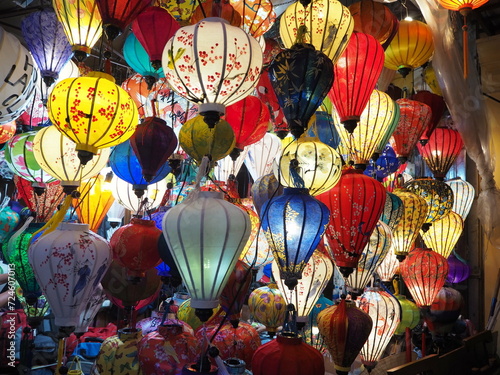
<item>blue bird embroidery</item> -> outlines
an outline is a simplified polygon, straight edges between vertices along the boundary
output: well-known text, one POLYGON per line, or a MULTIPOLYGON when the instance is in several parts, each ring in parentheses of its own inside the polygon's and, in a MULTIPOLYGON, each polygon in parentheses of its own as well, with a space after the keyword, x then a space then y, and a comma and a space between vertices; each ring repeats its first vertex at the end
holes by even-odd
POLYGON ((84 289, 88 281, 91 271, 88 265, 85 265, 78 270, 78 274, 80 277, 73 290, 73 297, 84 289))

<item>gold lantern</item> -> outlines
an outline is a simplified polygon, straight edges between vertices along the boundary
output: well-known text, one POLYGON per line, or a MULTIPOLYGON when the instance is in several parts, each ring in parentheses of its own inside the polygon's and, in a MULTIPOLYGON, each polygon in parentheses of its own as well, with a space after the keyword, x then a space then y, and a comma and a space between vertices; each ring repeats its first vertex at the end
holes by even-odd
POLYGON ((460 215, 452 211, 449 212, 449 213, 439 220, 433 222, 432 225, 427 232, 420 231, 422 238, 427 246, 444 257, 448 258, 461 235, 463 231, 463 221, 460 215))

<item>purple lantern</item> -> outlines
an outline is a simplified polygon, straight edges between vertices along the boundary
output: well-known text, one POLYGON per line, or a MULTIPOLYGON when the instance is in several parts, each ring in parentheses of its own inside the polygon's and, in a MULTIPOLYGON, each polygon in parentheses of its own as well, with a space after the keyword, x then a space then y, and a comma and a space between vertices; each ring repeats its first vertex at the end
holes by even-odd
POLYGON ((446 281, 450 283, 455 284, 462 282, 469 278, 470 274, 470 266, 466 262, 466 261, 453 251, 451 255, 447 259, 449 267, 448 275, 446 281))

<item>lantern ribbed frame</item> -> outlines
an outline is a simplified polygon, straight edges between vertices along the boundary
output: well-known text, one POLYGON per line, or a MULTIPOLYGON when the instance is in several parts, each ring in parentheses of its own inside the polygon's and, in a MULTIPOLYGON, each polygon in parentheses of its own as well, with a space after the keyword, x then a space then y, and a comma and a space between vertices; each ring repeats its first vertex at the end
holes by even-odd
POLYGON ((127 26, 151 4, 151 0, 129 0, 125 1, 117 0, 95 0, 97 4, 102 20, 105 34, 110 41, 114 40, 120 33, 124 31, 127 26))
POLYGON ((452 210, 460 215, 464 221, 467 217, 469 213, 473 203, 475 196, 475 190, 472 184, 459 178, 454 179, 444 182, 452 188, 454 198, 452 210))
POLYGON ((425 316, 425 321, 429 329, 433 335, 442 335, 451 333, 458 318, 459 318, 464 302, 463 298, 460 292, 450 287, 444 286, 440 290, 436 296, 428 312, 425 316))
POLYGON ((277 18, 273 8, 272 2, 268 0, 250 0, 243 2, 236 0, 229 0, 230 4, 234 7, 234 10, 240 14, 242 19, 242 29, 249 34, 256 38, 261 36, 272 27, 276 18, 277 18))
POLYGON ((381 139, 378 145, 376 146, 375 153, 381 154, 385 149, 388 144, 391 137, 399 122, 400 116, 400 107, 397 101, 393 101, 394 105, 393 117, 392 120, 391 125, 389 125, 389 131, 387 131, 381 139))
POLYGON ((422 136, 423 139, 429 138, 438 125, 446 109, 446 104, 443 97, 439 95, 432 93, 426 90, 422 90, 411 96, 411 99, 426 104, 431 108, 432 114, 431 121, 428 127, 422 136))
POLYGON ((36 193, 32 183, 24 179, 14 175, 14 182, 19 196, 25 203, 30 210, 36 214, 35 221, 41 223, 47 222, 53 215, 57 208, 64 198, 63 188, 58 180, 44 185, 42 194, 36 193))
POLYGON ((471 271, 470 267, 465 260, 453 251, 451 255, 447 259, 449 267, 448 275, 446 281, 453 284, 459 283, 468 279, 471 271))
POLYGON ((444 8, 455 11, 459 11, 465 8, 468 8, 475 9, 487 3, 489 1, 487 0, 438 0, 438 3, 444 8))
POLYGON ((17 126, 16 125, 15 121, 13 121, 8 123, 0 125, 0 145, 1 143, 5 143, 8 141, 15 135, 17 126))
POLYGON ((404 210, 403 201, 396 195, 387 191, 386 203, 385 201, 384 209, 380 218, 381 221, 388 225, 391 231, 395 229, 401 218, 403 214, 404 210))
POLYGON ((379 266, 376 270, 376 273, 379 277, 382 282, 391 282, 393 277, 395 274, 399 266, 399 261, 395 253, 394 244, 392 244, 386 256, 379 266))
MULTIPOLYGON (((143 76, 149 93, 153 89, 153 85, 160 81, 160 78, 164 78, 164 72, 162 67, 154 67, 150 58, 146 50, 133 33, 129 33, 123 46, 123 55, 126 62, 134 71, 143 76)), ((143 105, 148 106, 147 100, 143 105)))
POLYGON ((281 140, 275 135, 267 132, 261 140, 249 146, 247 155, 244 161, 249 172, 254 181, 255 181, 259 178, 272 172, 273 168, 273 164, 276 157, 281 154, 282 148, 281 140))
POLYGON ((147 206, 142 208, 152 209, 159 206, 167 189, 167 183, 165 179, 159 181, 153 184, 146 186, 146 190, 143 199, 137 197, 135 190, 133 185, 115 176, 114 175, 111 184, 112 193, 117 203, 129 210, 134 214, 143 214, 139 210, 141 207, 142 200, 147 197, 148 201, 147 206))
POLYGON ((397 335, 401 335, 405 334, 407 328, 414 329, 420 321, 421 317, 420 311, 416 304, 406 298, 406 296, 398 294, 394 296, 398 301, 401 307, 401 320, 394 334, 397 335))
POLYGON ((464 222, 460 215, 452 211, 451 211, 442 218, 433 222, 432 225, 427 232, 420 231, 420 233, 427 247, 430 248, 443 256, 443 257, 448 258, 459 239, 464 229, 464 222))
POLYGON ((263 231, 259 230, 258 234, 250 246, 248 246, 248 249, 242 258, 240 254, 240 260, 242 260, 248 265, 253 267, 253 269, 258 269, 270 263, 274 260, 274 256, 272 251, 268 243, 265 235, 263 231))
POLYGON ((218 3, 213 0, 207 0, 196 6, 196 8, 191 16, 190 24, 195 24, 208 16, 214 16, 222 18, 228 21, 231 26, 240 27, 242 23, 242 17, 240 13, 236 11, 232 4, 227 0, 223 0, 222 2, 218 3), (220 11, 220 14, 216 14, 220 11))

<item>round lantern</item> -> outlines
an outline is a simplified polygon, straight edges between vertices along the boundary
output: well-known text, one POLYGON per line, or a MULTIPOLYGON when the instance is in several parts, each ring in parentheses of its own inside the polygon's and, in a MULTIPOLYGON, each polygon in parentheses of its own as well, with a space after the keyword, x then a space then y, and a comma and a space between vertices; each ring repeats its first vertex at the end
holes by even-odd
POLYGON ((399 261, 395 253, 394 244, 393 244, 383 260, 380 264, 376 271, 377 274, 381 281, 385 283, 390 283, 397 270, 399 266, 399 261))
POLYGON ((334 105, 342 123, 347 131, 352 134, 362 113, 366 106, 374 89, 383 67, 384 55, 382 47, 375 38, 368 34, 354 32, 351 36, 347 47, 334 66, 334 79, 332 87, 328 94, 330 99, 334 105))
POLYGON ((326 351, 323 335, 320 334, 317 323, 317 315, 323 310, 328 307, 332 306, 334 303, 326 297, 321 296, 316 302, 309 316, 308 321, 305 326, 302 333, 305 342, 319 350, 323 355, 326 351))
POLYGON ((147 85, 147 89, 151 90, 156 82, 162 77, 164 77, 164 72, 161 66, 158 68, 154 67, 147 52, 133 33, 130 33, 126 39, 123 48, 123 52, 124 58, 128 65, 136 72, 143 76, 147 85))
POLYGON ((274 336, 278 328, 284 324, 286 311, 286 302, 281 293, 275 284, 267 284, 269 285, 254 289, 247 300, 251 315, 256 321, 264 325, 267 331, 272 338, 274 336))
POLYGON ((399 26, 398 31, 385 52, 385 66, 390 69, 399 71, 404 78, 411 70, 420 66, 427 62, 434 52, 434 47, 432 33, 430 27, 423 23, 415 20, 409 21, 404 20, 399 22, 399 26))
POLYGON ((333 360, 336 373, 340 375, 347 375, 351 366, 370 334, 373 325, 372 318, 367 313, 356 307, 354 302, 342 299, 339 304, 326 308, 319 313, 317 318, 319 330, 323 337, 333 360))
POLYGON ((392 193, 387 192, 385 206, 379 221, 381 221, 388 225, 392 232, 396 228, 402 216, 404 211, 404 207, 403 202, 398 196, 392 193))
MULTIPOLYGON (((179 305, 177 313, 177 317, 191 326, 195 330, 204 324, 197 316, 195 308, 191 308, 191 298, 185 300, 179 305)), ((211 324, 212 322, 217 320, 220 321, 220 316, 221 308, 219 305, 215 311, 215 312, 210 320, 208 320, 207 324, 211 324)), ((183 295, 182 294, 182 298, 188 298, 187 294, 183 295)))
POLYGON ((420 311, 416 304, 409 300, 403 295, 398 294, 394 296, 398 301, 400 305, 401 309, 401 319, 399 324, 394 333, 396 335, 401 335, 405 334, 406 328, 412 329, 415 328, 420 321, 420 311))
POLYGON ((446 334, 451 332, 454 324, 459 317, 464 303, 463 298, 460 292, 450 287, 442 287, 436 296, 429 310, 425 316, 425 320, 430 331, 434 334, 446 334))
POLYGON ((211 127, 217 123, 220 115, 225 113, 225 107, 242 99, 252 91, 258 81, 263 59, 262 50, 257 41, 242 29, 228 25, 227 21, 214 17, 205 19, 192 26, 186 26, 177 31, 167 43, 162 58, 166 79, 172 87, 180 95, 199 105, 199 112, 205 115, 205 120, 211 127), (231 44, 226 41, 227 35, 231 35, 231 44), (189 46, 185 43, 189 40, 189 46))
POLYGON ((475 190, 473 186, 469 183, 465 181, 459 177, 457 178, 446 181, 446 184, 450 187, 453 192, 453 204, 452 211, 460 215, 464 221, 468 215, 475 197, 475 190))
POLYGON ((367 340, 361 349, 361 359, 365 367, 373 369, 381 358, 388 344, 399 324, 401 319, 401 310, 397 299, 390 294, 377 288, 368 288, 362 295, 358 302, 359 308, 365 312, 371 317, 373 324, 370 334, 367 340))
POLYGON ((440 122, 446 108, 446 104, 443 97, 425 90, 422 90, 411 96, 411 99, 426 104, 431 108, 432 114, 431 122, 425 132, 422 136, 420 143, 425 144, 425 140, 429 138, 440 122))
POLYGON ((2 144, 8 141, 15 135, 17 128, 15 121, 13 121, 0 125, 0 144, 2 144))
POLYGON ((275 176, 282 185, 293 188, 307 188, 313 196, 326 192, 336 185, 340 179, 342 167, 342 162, 340 156, 334 149, 314 138, 302 137, 294 141, 284 148, 279 159, 276 159, 277 163, 274 165, 273 170, 275 176))
POLYGON ((111 254, 108 242, 101 237, 89 230, 88 224, 62 223, 55 230, 40 237, 30 245, 28 252, 30 262, 34 267, 34 271, 39 284, 50 305, 55 317, 55 324, 62 327, 70 327, 78 325, 81 311, 84 307, 90 296, 100 282, 111 262, 111 254))
POLYGON ((105 166, 108 161, 111 150, 108 148, 96 151, 96 156, 85 164, 82 164, 77 156, 77 151, 75 147, 75 143, 65 136, 54 126, 49 126, 39 130, 33 140, 33 151, 36 160, 44 170, 54 177, 61 181, 61 185, 69 191, 81 185, 81 181, 88 179, 98 174, 105 166))
POLYGON ((350 37, 353 31, 354 22, 348 9, 339 2, 335 0, 318 0, 310 2, 306 7, 299 2, 294 3, 288 7, 281 17, 280 26, 280 33, 281 39, 286 48, 291 48, 298 41, 312 44, 317 50, 322 52, 328 56, 331 61, 335 64, 347 46, 350 37))
POLYGON ((168 0, 170 1, 163 1, 159 4, 168 11, 176 20, 180 25, 184 26, 190 24, 190 20, 194 11, 199 4, 196 0, 189 0, 185 2, 179 3, 181 2, 174 1, 168 0))
POLYGON ((255 181, 259 178, 272 172, 274 159, 281 153, 282 147, 280 139, 275 135, 267 132, 261 140, 247 147, 248 152, 244 162, 253 180, 255 181))
POLYGON ((142 215, 146 211, 158 207, 162 200, 167 189, 167 183, 165 179, 153 184, 147 186, 144 194, 141 198, 137 197, 136 191, 133 185, 115 176, 112 180, 111 185, 112 193, 117 203, 129 210, 135 215, 142 215))
POLYGON ((130 0, 125 2, 117 0, 95 0, 99 9, 99 12, 102 18, 104 31, 109 41, 113 41, 116 37, 122 33, 126 26, 127 26, 144 10, 151 4, 151 0, 130 0))
POLYGON ((220 305, 227 315, 232 324, 238 324, 240 313, 249 290, 252 279, 249 266, 242 261, 238 260, 225 287, 222 291, 220 297, 220 305))
POLYGON ((92 48, 102 35, 102 19, 98 9, 96 1, 75 0, 70 3, 63 0, 53 0, 53 7, 59 20, 63 27, 67 38, 73 49, 75 57, 78 61, 83 61, 90 53, 92 48))
POLYGON ((110 240, 114 260, 123 267, 127 268, 129 275, 135 278, 140 277, 144 277, 147 270, 154 267, 160 263, 160 258, 157 247, 158 239, 162 232, 155 226, 155 222, 151 220, 144 220, 133 218, 130 224, 120 227, 113 235, 110 240))
POLYGON ((318 350, 303 342, 301 337, 286 332, 278 334, 277 339, 269 342, 263 345, 257 349, 252 360, 252 371, 254 375, 321 375, 325 373, 324 362, 323 356, 318 350))
POLYGON ((22 21, 21 26, 23 37, 28 47, 40 70, 41 76, 48 87, 57 80, 59 73, 63 67, 69 60, 72 54, 71 47, 67 39, 62 25, 58 20, 56 14, 51 10, 43 9, 29 15, 22 21))
POLYGON ((322 103, 334 81, 332 61, 323 53, 315 49, 313 45, 303 43, 294 45, 279 53, 269 67, 269 73, 272 85, 289 126, 291 134, 298 138, 307 129, 310 118, 322 103))
POLYGON ((222 199, 222 194, 217 192, 193 191, 188 199, 170 209, 164 217, 163 222, 163 231, 173 257, 192 299, 191 306, 197 309, 210 311, 210 316, 213 308, 217 307, 219 297, 250 235, 250 220, 247 213, 243 210, 222 199), (199 236, 192 235, 199 232, 199 236))
POLYGON ((436 295, 443 286, 448 273, 448 264, 445 258, 441 255, 427 248, 416 248, 410 252, 404 261, 400 265, 400 271, 402 278, 416 303, 420 307, 429 307, 432 303, 436 295))
POLYGON ((55 86, 48 102, 49 117, 54 125, 64 134, 76 143, 76 150, 79 158, 84 164, 90 160, 92 156, 98 153, 98 149, 110 147, 125 141, 133 135, 138 122, 138 113, 136 105, 125 91, 107 79, 101 78, 82 77, 65 79, 55 86), (67 103, 73 104, 69 107, 67 103))
POLYGON ((471 271, 469 266, 466 261, 462 258, 456 253, 452 251, 452 254, 448 257, 447 262, 448 260, 449 270, 448 275, 446 281, 452 284, 459 283, 468 279, 471 271))
POLYGON ((230 4, 234 7, 235 11, 241 15, 242 19, 242 29, 255 38, 262 36, 265 32, 269 30, 277 17, 273 9, 273 3, 269 0, 250 0, 244 3, 236 0, 230 0, 230 4))
POLYGON ((232 4, 227 0, 220 2, 215 1, 211 0, 207 0, 199 4, 194 11, 191 17, 190 24, 195 24, 205 18, 213 16, 214 17, 219 17, 228 21, 231 26, 241 27, 242 21, 242 17, 240 13, 236 11, 232 4))
POLYGON ((302 276, 302 272, 312 254, 316 248, 326 228, 329 218, 329 211, 325 204, 310 196, 307 189, 293 188, 285 188, 282 196, 273 198, 265 203, 262 209, 261 219, 262 227, 280 270, 281 278, 285 280, 285 284, 292 290, 302 276))
POLYGON ((99 374, 132 375, 141 375, 142 373, 138 356, 138 345, 143 336, 141 331, 134 328, 127 328, 118 331, 117 335, 111 336, 103 341, 95 362, 95 368, 99 374))
POLYGON ((427 232, 421 231, 421 235, 427 247, 428 247, 440 254, 444 257, 448 258, 459 239, 464 229, 464 224, 461 216, 451 210, 449 213, 440 219, 433 222, 432 225, 427 232))
POLYGON ((459 132, 455 130, 446 128, 436 128, 429 137, 428 141, 425 146, 424 146, 419 143, 417 145, 419 152, 436 179, 443 180, 449 170, 462 150, 463 146, 463 142, 459 132))
POLYGON ((20 220, 19 214, 7 206, 8 198, 0 207, 0 243, 5 243, 10 234, 17 226, 20 220))
POLYGON ((400 162, 399 162, 393 149, 390 145, 386 145, 386 146, 381 153, 374 153, 373 158, 367 168, 364 172, 365 175, 371 176, 381 182, 387 177, 398 170, 400 166, 400 162), (375 162, 372 161, 376 158, 375 162))
POLYGON ((352 272, 357 265, 362 252, 368 242, 384 208, 386 197, 385 189, 380 183, 357 170, 351 169, 346 169, 342 173, 339 183, 327 192, 318 196, 319 200, 325 203, 330 210, 330 221, 326 231, 326 237, 332 252, 331 256, 345 278, 352 272))

